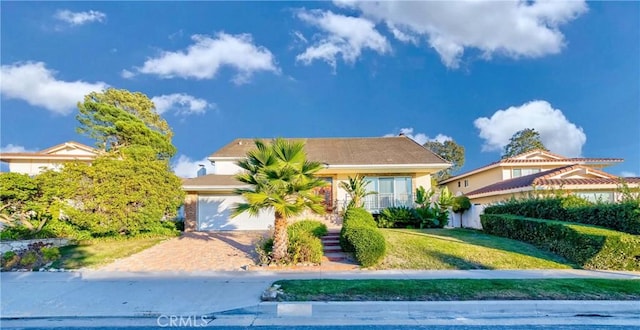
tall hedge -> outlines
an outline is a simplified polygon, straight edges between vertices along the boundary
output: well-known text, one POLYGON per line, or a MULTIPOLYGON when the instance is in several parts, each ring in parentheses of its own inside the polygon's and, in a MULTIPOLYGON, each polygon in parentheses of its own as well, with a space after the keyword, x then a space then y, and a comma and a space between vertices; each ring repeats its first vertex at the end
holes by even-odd
POLYGON ((586 225, 582 225, 556 221, 526 218, 512 215, 488 214, 482 214, 481 221, 484 231, 490 234, 514 239, 530 243, 540 248, 557 254, 587 269, 631 270, 636 271, 640 270, 640 236, 620 232, 586 225))
POLYGON ((631 201, 620 203, 610 204, 600 203, 591 205, 567 207, 563 206, 563 198, 551 197, 553 198, 537 198, 518 200, 511 200, 504 203, 487 207, 484 211, 485 214, 509 214, 526 217, 553 220, 574 222, 604 227, 636 235, 640 234, 640 205, 636 202, 631 201))
POLYGON ((340 236, 340 243, 344 252, 353 252, 358 262, 363 266, 368 267, 376 264, 383 258, 386 252, 386 242, 371 214, 363 208, 348 208, 343 218, 343 224, 340 236))

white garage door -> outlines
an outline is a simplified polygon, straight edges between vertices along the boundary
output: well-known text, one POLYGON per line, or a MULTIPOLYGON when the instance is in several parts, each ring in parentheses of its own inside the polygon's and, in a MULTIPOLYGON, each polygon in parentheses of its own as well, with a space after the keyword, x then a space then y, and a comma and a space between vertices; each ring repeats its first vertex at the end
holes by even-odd
POLYGON ((241 214, 234 218, 231 217, 232 209, 236 203, 245 201, 241 196, 233 195, 218 195, 214 196, 199 196, 198 201, 198 220, 197 227, 199 231, 220 231, 243 230, 265 230, 274 224, 274 216, 273 212, 262 212, 258 217, 250 216, 248 212, 241 214))

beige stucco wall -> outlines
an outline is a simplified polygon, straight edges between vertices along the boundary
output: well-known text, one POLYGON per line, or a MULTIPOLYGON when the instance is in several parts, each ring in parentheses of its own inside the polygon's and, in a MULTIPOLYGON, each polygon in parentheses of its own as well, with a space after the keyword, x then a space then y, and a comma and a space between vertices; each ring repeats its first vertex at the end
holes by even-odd
POLYGON ((483 187, 503 180, 503 169, 499 167, 496 167, 483 172, 474 174, 448 183, 446 185, 450 191, 455 195, 466 194, 471 191, 479 189, 483 187), (466 179, 468 182, 468 186, 465 187, 464 182, 466 179), (460 187, 458 187, 458 182, 460 183, 460 187))
POLYGON ((9 171, 19 173, 26 174, 31 176, 36 175, 40 173, 46 169, 59 169, 62 165, 61 163, 45 162, 36 162, 29 160, 13 160, 9 165, 9 171))

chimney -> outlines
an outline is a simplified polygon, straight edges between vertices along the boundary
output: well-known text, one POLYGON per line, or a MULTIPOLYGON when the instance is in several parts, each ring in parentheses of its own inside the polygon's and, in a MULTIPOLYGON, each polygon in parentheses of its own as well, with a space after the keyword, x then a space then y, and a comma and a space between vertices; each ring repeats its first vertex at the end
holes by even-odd
POLYGON ((199 164, 199 168, 197 172, 197 177, 203 176, 207 174, 207 172, 204 164, 199 164))

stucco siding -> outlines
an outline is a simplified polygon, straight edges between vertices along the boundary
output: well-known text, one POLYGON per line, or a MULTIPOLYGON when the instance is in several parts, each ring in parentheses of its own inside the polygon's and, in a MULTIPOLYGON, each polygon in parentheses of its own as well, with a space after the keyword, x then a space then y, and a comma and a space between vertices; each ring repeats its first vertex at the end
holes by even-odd
POLYGON ((223 175, 233 175, 238 173, 242 171, 240 167, 236 165, 236 161, 224 161, 216 160, 215 163, 215 167, 214 174, 223 175))

